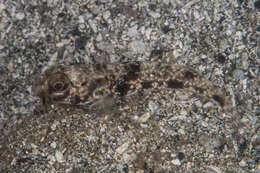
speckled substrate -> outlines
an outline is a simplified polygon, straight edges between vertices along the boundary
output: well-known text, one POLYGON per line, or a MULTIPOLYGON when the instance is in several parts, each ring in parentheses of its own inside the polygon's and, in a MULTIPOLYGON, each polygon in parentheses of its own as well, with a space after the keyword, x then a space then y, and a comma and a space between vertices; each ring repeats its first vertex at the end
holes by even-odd
POLYGON ((212 1, 204 0, 121 1, 103 0, 68 0, 64 2, 56 0, 32 1, 24 1, 0 0, 0 157, 0 172, 64 172, 68 173, 89 172, 250 172, 260 173, 259 90, 259 62, 260 0, 232 1, 216 0, 212 1), (202 105, 194 100, 185 100, 184 93, 160 91, 152 95, 144 102, 137 102, 120 107, 120 114, 100 116, 72 109, 53 108, 43 112, 39 111, 40 100, 31 95, 31 86, 40 73, 55 64, 125 62, 128 61, 170 61, 178 64, 191 66, 207 79, 217 86, 226 88, 233 96, 234 111, 222 112, 210 104, 202 105))

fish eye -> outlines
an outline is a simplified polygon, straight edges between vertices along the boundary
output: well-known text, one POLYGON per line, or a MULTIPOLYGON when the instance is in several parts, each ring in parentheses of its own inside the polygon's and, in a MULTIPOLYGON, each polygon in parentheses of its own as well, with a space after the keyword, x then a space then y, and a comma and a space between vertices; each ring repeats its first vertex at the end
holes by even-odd
POLYGON ((66 75, 61 73, 58 73, 53 76, 52 77, 49 81, 49 88, 51 92, 62 92, 66 90, 69 86, 70 83, 69 80, 66 75))

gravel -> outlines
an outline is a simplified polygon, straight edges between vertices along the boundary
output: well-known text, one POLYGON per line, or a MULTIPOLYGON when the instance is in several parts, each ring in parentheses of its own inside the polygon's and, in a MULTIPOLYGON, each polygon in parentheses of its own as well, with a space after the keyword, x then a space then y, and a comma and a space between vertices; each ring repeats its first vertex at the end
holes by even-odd
POLYGON ((54 0, 32 1, 24 1, 0 0, 0 143, 0 172, 63 172, 67 173, 84 172, 243 172, 260 172, 259 87, 260 42, 259 31, 260 23, 259 0, 233 1, 217 0, 213 1, 203 0, 122 1, 102 0, 75 1, 71 0, 63 1, 54 0), (98 117, 76 110, 53 108, 49 110, 42 110, 40 100, 32 95, 31 86, 40 74, 51 66, 56 64, 67 65, 78 63, 90 63, 125 62, 128 61, 172 61, 177 64, 191 66, 214 84, 226 88, 233 96, 234 111, 218 113, 210 102, 204 105, 197 101, 185 101, 185 94, 159 92, 160 94, 151 96, 146 104, 142 105, 135 111, 124 110, 121 116, 111 118, 110 116, 98 117), (191 102, 203 109, 197 110, 190 105, 191 102), (180 98, 179 102, 174 98, 180 98))

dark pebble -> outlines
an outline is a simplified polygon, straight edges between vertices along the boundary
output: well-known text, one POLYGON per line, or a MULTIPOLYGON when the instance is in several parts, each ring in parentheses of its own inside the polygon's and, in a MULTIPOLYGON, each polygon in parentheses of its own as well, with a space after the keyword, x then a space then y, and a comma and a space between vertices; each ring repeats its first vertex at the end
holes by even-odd
POLYGON ((185 157, 184 153, 183 152, 179 152, 178 154, 178 158, 179 160, 183 160, 185 157))
POLYGON ((258 1, 255 1, 254 5, 256 9, 259 9, 260 7, 260 0, 256 0, 258 1))
POLYGON ((162 32, 165 34, 167 34, 171 29, 170 30, 169 26, 163 26, 162 28, 162 32))
POLYGON ((260 32, 260 25, 256 27, 256 31, 259 32, 260 32))
POLYGON ((224 62, 225 64, 226 58, 223 54, 219 54, 215 56, 217 57, 216 58, 218 62, 223 64, 224 62))
POLYGON ((84 49, 87 41, 88 39, 88 37, 87 36, 83 36, 78 38, 75 40, 75 47, 79 49, 84 49))

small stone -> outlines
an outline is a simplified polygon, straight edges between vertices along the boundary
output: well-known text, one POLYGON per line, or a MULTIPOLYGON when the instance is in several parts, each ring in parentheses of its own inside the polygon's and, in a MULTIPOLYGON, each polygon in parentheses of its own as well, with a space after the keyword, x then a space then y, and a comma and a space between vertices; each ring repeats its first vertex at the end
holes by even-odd
POLYGON ((170 31, 171 31, 171 28, 167 25, 165 26, 164 26, 161 28, 163 33, 166 34, 170 31))
POLYGON ((184 129, 180 128, 180 130, 179 128, 177 132, 180 134, 185 135, 185 133, 184 129))
POLYGON ((106 22, 110 17, 111 15, 110 11, 106 11, 103 13, 103 17, 106 22))
POLYGON ((115 48, 114 45, 108 42, 101 42, 95 45, 99 48, 99 49, 104 51, 105 52, 110 53, 114 53, 115 52, 115 48))
POLYGON ((60 48, 64 46, 65 45, 63 41, 61 42, 59 42, 56 44, 57 48, 60 48))
POLYGON ((151 116, 150 112, 148 112, 144 113, 139 119, 139 122, 142 123, 146 122, 151 116))
POLYGON ((84 16, 80 15, 78 18, 78 22, 81 23, 85 23, 85 21, 84 16))
POLYGON ((133 27, 128 29, 128 31, 127 35, 130 37, 137 37, 139 34, 138 29, 137 31, 138 26, 136 25, 134 26, 133 27))
POLYGON ((123 154, 128 148, 130 144, 130 142, 128 141, 126 142, 117 148, 116 151, 118 154, 123 154))
POLYGON ((79 49, 84 49, 87 42, 88 38, 87 36, 83 36, 78 38, 75 40, 75 47, 79 49))
POLYGON ((14 70, 14 67, 12 62, 11 62, 7 65, 7 69, 11 72, 15 71, 14 70))
MULTIPOLYGON (((6 47, 4 45, 0 45, 0 50, 4 49, 6 47)), ((0 57, 2 57, 1 55, 0 57)), ((2 56, 2 53, 1 54, 2 56)))
POLYGON ((96 38, 96 41, 99 42, 103 40, 102 34, 100 33, 99 33, 96 38))
POLYGON ((55 122, 50 126, 52 127, 50 127, 52 131, 55 131, 58 123, 56 122, 55 122))
POLYGON ((49 145, 54 149, 55 149, 57 145, 56 142, 53 142, 49 145))
POLYGON ((180 101, 187 101, 189 99, 189 95, 187 93, 181 92, 175 92, 179 94, 177 96, 180 101))
POLYGON ((141 54, 146 52, 146 50, 147 52, 146 47, 143 41, 134 40, 136 41, 132 41, 129 45, 129 49, 133 51, 133 52, 137 54, 140 53, 141 54))
POLYGON ((208 127, 208 123, 204 121, 202 121, 201 125, 204 127, 208 127))
POLYGON ((17 20, 23 20, 25 16, 25 14, 21 12, 20 12, 18 13, 17 13, 15 17, 16 17, 17 20))
POLYGON ((150 11, 149 14, 151 16, 156 19, 157 19, 161 17, 160 13, 154 12, 155 11, 150 11))
POLYGON ((212 102, 208 102, 202 106, 204 107, 202 108, 209 108, 213 107, 214 104, 212 102))
POLYGON ((157 59, 161 59, 163 55, 163 50, 159 49, 154 49, 153 51, 152 49, 151 56, 151 57, 157 60, 157 59))
POLYGON ((248 70, 249 66, 248 54, 245 52, 244 51, 241 55, 241 62, 239 67, 240 67, 244 70, 248 70))
POLYGON ((239 163, 240 166, 243 167, 247 166, 247 162, 245 160, 241 160, 239 163))
POLYGON ((174 165, 179 166, 181 165, 181 163, 179 159, 174 159, 171 161, 174 165))
POLYGON ((254 4, 255 8, 258 9, 260 8, 260 0, 256 0, 254 4))
POLYGON ((241 40, 243 37, 243 32, 242 31, 238 31, 234 34, 237 36, 238 40, 241 40))
POLYGON ((162 1, 165 5, 169 5, 170 4, 170 0, 164 0, 162 1))
POLYGON ((153 101, 149 101, 148 106, 148 107, 153 114, 156 110, 158 110, 159 106, 158 104, 153 101))
POLYGON ((222 173, 221 169, 217 167, 211 165, 211 166, 208 167, 217 173, 222 173))
POLYGON ((52 165, 55 163, 56 159, 53 155, 48 155, 47 159, 49 164, 52 165))
POLYGON ((96 34, 97 30, 96 22, 92 20, 89 20, 88 23, 92 29, 94 33, 95 32, 96 34))
POLYGON ((256 27, 256 31, 259 32, 260 32, 260 25, 256 27))
POLYGON ((151 36, 151 32, 152 32, 151 28, 147 28, 145 31, 145 35, 148 40, 150 40, 151 36))
POLYGON ((63 154, 59 151, 56 151, 55 156, 57 161, 60 163, 64 162, 63 154))
MULTIPOLYGON (((220 42, 220 49, 223 50, 224 50, 230 47, 230 44, 227 39, 222 39, 220 42)), ((227 31, 228 36, 229 35, 232 35, 232 31, 227 31)))
POLYGON ((32 86, 30 86, 26 89, 26 93, 27 91, 30 95, 32 92, 32 86))
POLYGON ((62 18, 66 16, 66 15, 67 14, 62 12, 58 14, 58 18, 62 18))
POLYGON ((208 152, 212 152, 212 150, 220 148, 223 144, 223 138, 219 136, 214 136, 202 135, 199 139, 200 144, 203 145, 208 152))
POLYGON ((215 55, 217 56, 215 57, 219 63, 223 63, 221 64, 225 63, 226 59, 226 57, 222 54, 217 54, 219 55, 215 55))
POLYGON ((178 158, 181 160, 182 160, 186 157, 185 156, 183 152, 179 152, 178 154, 178 158))
POLYGON ((41 135, 46 135, 47 133, 47 129, 45 128, 43 128, 40 132, 41 135))
POLYGON ((194 11, 194 16, 196 19, 200 19, 201 17, 199 11, 194 11))
POLYGON ((136 18, 138 15, 137 10, 132 8, 133 7, 131 7, 127 5, 122 5, 118 7, 120 8, 120 12, 121 13, 127 17, 132 18, 130 17, 136 18))
POLYGON ((39 147, 38 146, 32 143, 31 146, 31 147, 35 149, 39 147))
POLYGON ((5 3, 0 3, 0 11, 2 11, 7 8, 6 7, 4 4, 5 3))
POLYGON ((143 129, 150 127, 146 124, 142 123, 140 125, 141 128, 145 128, 143 129))
POLYGON ((242 70, 238 69, 236 69, 235 71, 234 69, 233 76, 236 81, 241 80, 245 79, 244 78, 244 72, 242 70))

